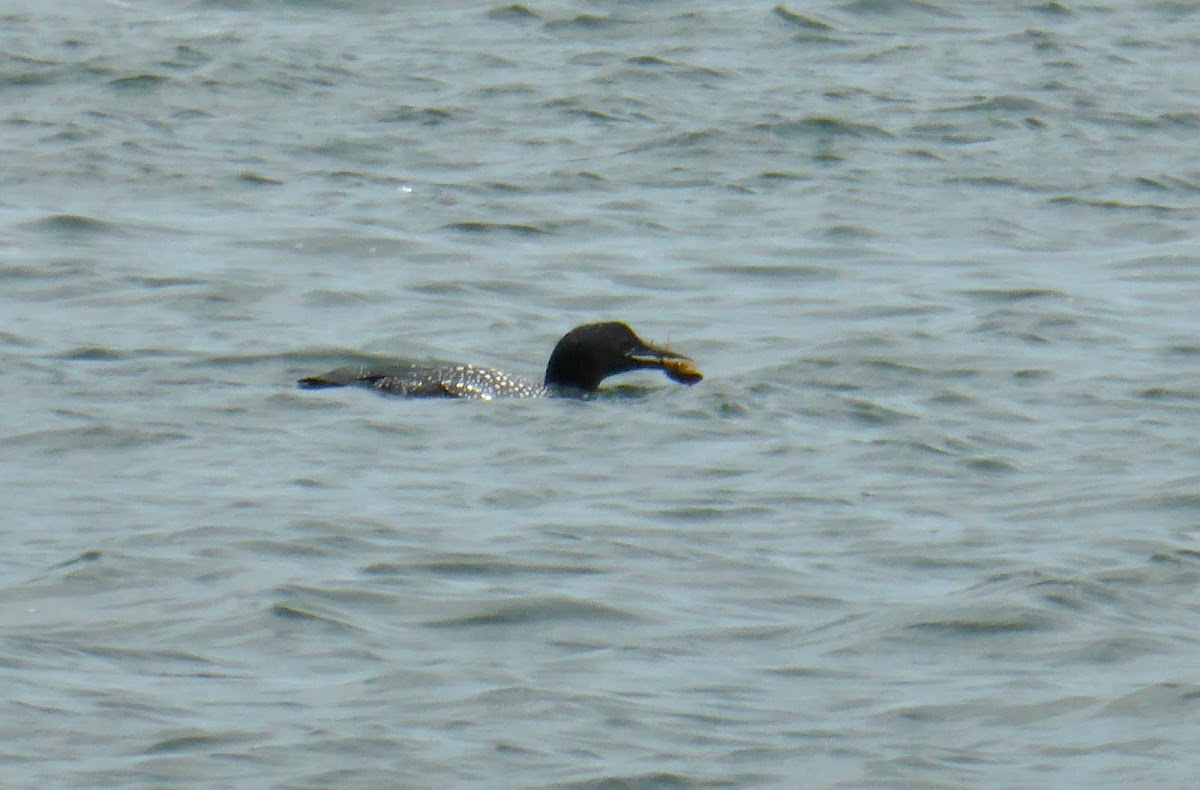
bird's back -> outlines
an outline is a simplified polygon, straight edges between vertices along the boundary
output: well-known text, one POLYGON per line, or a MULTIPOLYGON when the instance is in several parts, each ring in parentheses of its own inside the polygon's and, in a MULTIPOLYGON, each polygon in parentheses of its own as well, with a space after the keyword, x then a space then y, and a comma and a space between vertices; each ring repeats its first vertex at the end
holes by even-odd
POLYGON ((306 388, 349 386, 361 386, 399 397, 443 397, 480 399, 544 397, 550 392, 543 386, 498 370, 468 365, 449 365, 440 367, 414 368, 405 370, 376 371, 363 367, 340 368, 322 375, 302 379, 299 384, 306 388))

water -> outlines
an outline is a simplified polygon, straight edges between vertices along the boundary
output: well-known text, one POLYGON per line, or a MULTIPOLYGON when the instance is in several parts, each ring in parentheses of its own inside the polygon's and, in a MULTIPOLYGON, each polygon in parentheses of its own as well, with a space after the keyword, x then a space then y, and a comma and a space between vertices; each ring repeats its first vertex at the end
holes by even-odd
POLYGON ((0 334, 1 630, 0 783, 5 787, 649 787, 668 786, 965 787, 1191 786, 1200 768, 1198 475, 1200 324, 1197 7, 1189 3, 676 3, 415 4, 322 2, 10 3, 3 9, 0 205, 0 334), (297 391, 295 378, 371 358, 465 361, 537 378, 554 341, 574 324, 615 318, 696 358, 707 379, 688 389, 646 372, 622 378, 595 402, 402 402, 359 391, 297 391))

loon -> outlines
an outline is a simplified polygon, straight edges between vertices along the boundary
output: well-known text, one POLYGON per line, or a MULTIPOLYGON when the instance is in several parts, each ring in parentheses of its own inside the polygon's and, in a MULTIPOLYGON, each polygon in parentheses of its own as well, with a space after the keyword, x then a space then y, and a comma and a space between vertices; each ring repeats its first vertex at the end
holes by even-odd
POLYGON ((550 357, 542 385, 497 370, 469 365, 450 365, 442 367, 377 370, 362 366, 343 367, 320 375, 299 379, 299 387, 307 389, 349 386, 359 386, 402 397, 444 397, 477 399, 582 396, 596 391, 601 382, 609 376, 638 369, 661 369, 673 381, 690 385, 702 380, 702 375, 691 358, 641 340, 628 325, 618 322, 605 322, 577 326, 559 340, 550 357))

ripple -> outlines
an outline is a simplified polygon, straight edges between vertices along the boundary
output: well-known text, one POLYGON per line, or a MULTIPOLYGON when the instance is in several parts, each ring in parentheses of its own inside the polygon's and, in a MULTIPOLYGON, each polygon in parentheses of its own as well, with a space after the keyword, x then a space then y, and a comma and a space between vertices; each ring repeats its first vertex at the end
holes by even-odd
POLYGON ((423 126, 438 126, 460 118, 462 113, 460 110, 441 107, 421 107, 406 105, 392 109, 380 116, 379 120, 384 123, 411 123, 423 126))
POLYGON ((124 91, 145 92, 159 87, 164 83, 170 82, 171 78, 164 75, 146 73, 117 78, 110 81, 109 86, 115 89, 124 91))
POLYGON ((547 235, 551 232, 535 225, 510 223, 497 223, 481 221, 463 221, 443 225, 443 229, 464 233, 480 235, 499 234, 514 234, 520 236, 528 236, 547 235))
POLYGON ((461 558, 450 558, 409 564, 395 563, 375 563, 362 568, 364 574, 376 576, 405 576, 415 573, 427 573, 440 576, 474 578, 499 578, 528 575, 535 576, 547 574, 554 575, 587 575, 604 573, 603 569, 585 565, 567 565, 547 563, 515 563, 482 556, 478 557, 465 556, 461 558))
POLYGON ((105 362, 125 360, 134 357, 130 352, 100 347, 88 346, 73 349, 56 354, 54 358, 67 361, 100 361, 105 362))
POLYGON ((78 237, 117 234, 122 232, 120 224, 82 215, 70 214, 54 214, 32 222, 25 223, 25 227, 39 230, 43 230, 69 237, 78 237))
POLYGON ((172 736, 156 742, 147 747, 142 753, 148 755, 170 754, 194 751, 207 752, 232 745, 238 745, 245 744, 248 740, 248 733, 228 733, 216 734, 204 732, 196 732, 172 736))
POLYGON ((281 179, 250 171, 240 171, 237 176, 239 180, 248 184, 264 186, 281 186, 285 182, 281 179))
POLYGON ((100 560, 103 556, 102 552, 98 550, 89 550, 73 558, 57 563, 51 567, 55 569, 67 568, 74 565, 92 562, 100 560))
POLYGON ((953 16, 950 12, 936 5, 918 0, 852 0, 840 6, 845 12, 863 15, 891 15, 895 16, 906 15, 930 15, 942 17, 953 16))
POLYGON ((1061 195, 1049 199, 1049 204, 1056 205, 1095 208, 1118 212, 1150 213, 1157 215, 1167 215, 1179 213, 1191 213, 1196 211, 1195 208, 1151 203, 1134 203, 1112 199, 1087 198, 1069 195, 1061 195))
POLYGON ((272 615, 283 620, 305 623, 314 623, 335 628, 336 630, 349 632, 357 630, 354 626, 336 617, 319 613, 288 604, 278 603, 272 605, 270 611, 272 615))
POLYGON ((723 263, 698 266, 695 270, 703 272, 728 275, 753 280, 778 281, 811 281, 818 282, 838 279, 838 271, 835 267, 809 264, 776 264, 762 263, 752 264, 723 263))
POLYGON ((917 419, 916 415, 910 414, 861 398, 848 398, 844 401, 849 408, 851 416, 857 421, 865 424, 876 425, 888 425, 911 421, 917 419))
POLYGON ((0 438, 0 446, 37 450, 51 454, 62 454, 74 452, 103 452, 161 445, 187 441, 191 437, 185 433, 170 431, 154 431, 120 428, 113 426, 94 426, 85 428, 34 431, 0 438))
POLYGON ((684 773, 664 772, 648 772, 635 774, 609 773, 599 777, 550 785, 558 790, 654 790, 676 788, 721 788, 753 786, 763 781, 765 777, 754 774, 739 774, 725 778, 713 779, 684 773))
POLYGON ((486 608, 476 613, 426 622, 427 626, 443 628, 456 628, 486 626, 520 626, 566 622, 576 622, 581 623, 619 621, 635 622, 640 619, 627 610, 566 596, 548 596, 521 599, 486 608))
POLYGON ((496 21, 515 23, 521 23, 537 21, 543 21, 542 17, 525 5, 519 4, 511 4, 489 10, 486 18, 496 21))
POLYGON ((1030 610, 1022 611, 1014 608, 994 611, 979 611, 972 615, 966 613, 912 623, 905 627, 909 630, 949 638, 1009 636, 1013 634, 1032 633, 1054 630, 1057 626, 1057 620, 1044 613, 1030 610))
POLYGON ((773 8, 772 13, 778 18, 789 24, 806 30, 815 31, 830 31, 834 30, 833 26, 811 17, 791 11, 782 5, 778 5, 773 8))
POLYGON ((543 27, 549 31, 559 33, 579 32, 584 33, 613 32, 632 23, 628 20, 613 15, 579 14, 565 19, 546 21, 543 27))
POLYGON ((885 138, 893 138, 892 134, 878 125, 851 121, 829 116, 811 116, 799 119, 785 119, 755 124, 752 128, 757 131, 765 131, 777 136, 787 138, 806 138, 825 139, 841 137, 860 138, 876 137, 885 138))
POLYGON ((1112 701, 1103 708, 1103 714, 1109 716, 1133 717, 1140 721, 1149 718, 1159 722, 1173 721, 1182 722, 1193 721, 1195 716, 1200 712, 1200 687, 1194 684, 1178 682, 1164 682, 1143 686, 1112 701))
POLYGON ((962 292, 966 296, 982 302, 1003 304, 1008 303, 1020 303, 1035 300, 1053 299, 1058 300, 1069 300, 1069 296, 1063 292, 1051 289, 1035 288, 1007 288, 1005 289, 978 289, 966 290, 962 292))
POLYGON ((1004 95, 980 99, 966 103, 938 109, 938 112, 981 112, 988 113, 999 112, 1023 115, 1036 112, 1044 113, 1046 108, 1038 101, 1021 96, 1011 95, 1004 95))
POLYGON ((989 474, 998 474, 1011 473, 1019 471, 1019 467, 1012 463, 996 457, 980 457, 968 461, 966 466, 973 471, 989 474))
POLYGON ((1182 401, 1187 402, 1200 400, 1200 388, 1176 388, 1161 386, 1156 386, 1143 389, 1136 392, 1136 396, 1143 399, 1157 401, 1182 401))

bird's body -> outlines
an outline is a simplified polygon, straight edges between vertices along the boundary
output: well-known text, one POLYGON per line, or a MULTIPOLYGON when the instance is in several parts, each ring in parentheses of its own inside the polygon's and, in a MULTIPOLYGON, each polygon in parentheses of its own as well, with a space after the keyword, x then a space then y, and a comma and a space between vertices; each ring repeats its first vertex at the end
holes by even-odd
POLYGON ((643 342, 625 323, 607 322, 577 327, 560 339, 551 355, 542 385, 494 369, 465 365, 399 369, 383 371, 364 367, 341 368, 322 375, 300 379, 299 385, 306 388, 359 386, 402 397, 446 397, 482 399, 585 395, 596 390, 602 380, 611 375, 636 369, 658 368, 675 381, 689 385, 702 379, 701 373, 689 357, 643 342))
POLYGON ((484 368, 471 365, 455 365, 435 368, 416 368, 402 375, 389 375, 370 380, 369 386, 382 392, 403 397, 450 397, 488 400, 501 397, 541 397, 553 394, 546 387, 490 368, 484 368))

